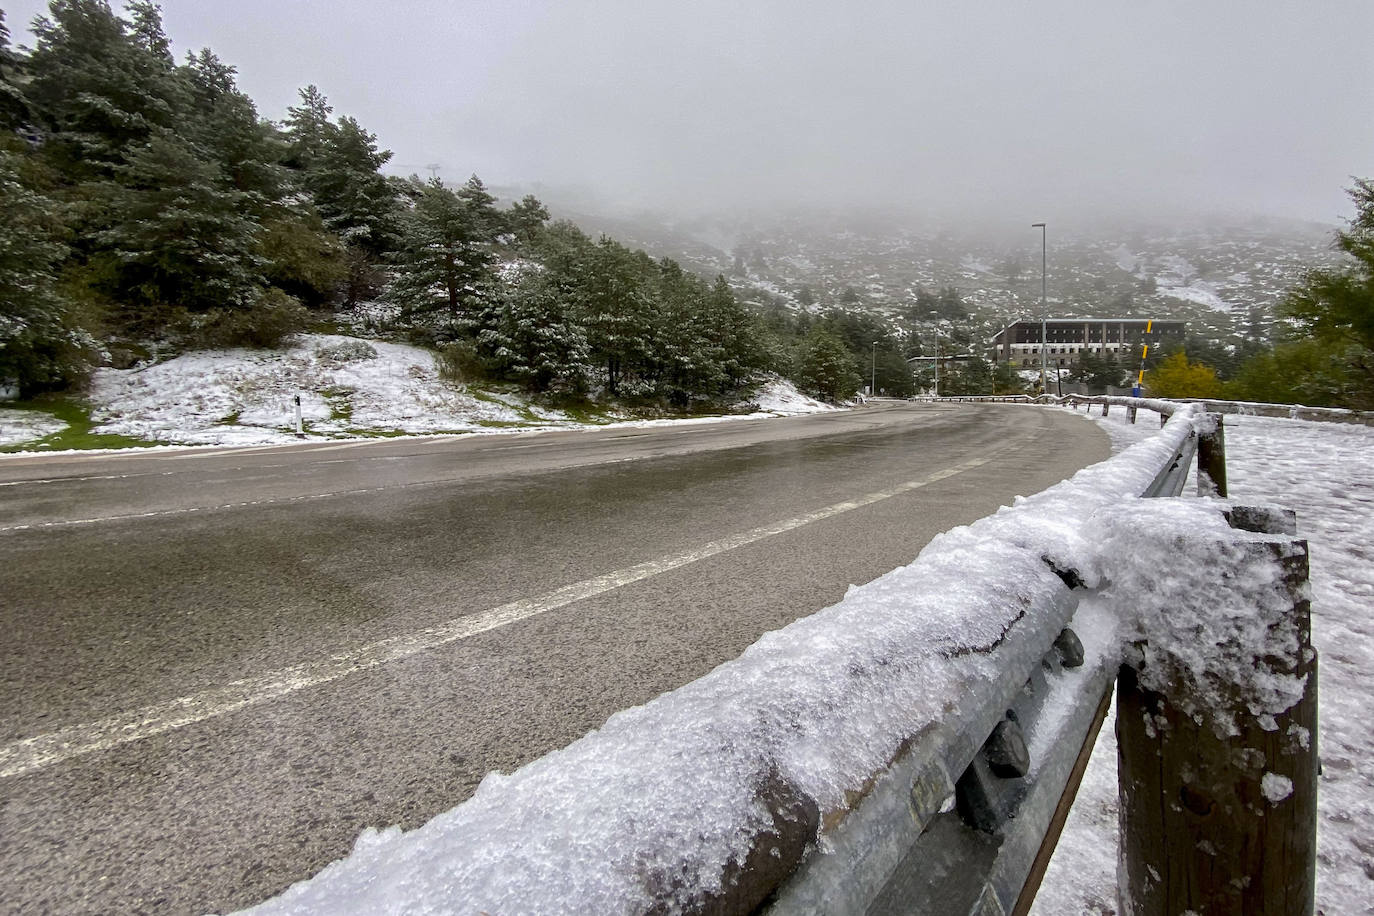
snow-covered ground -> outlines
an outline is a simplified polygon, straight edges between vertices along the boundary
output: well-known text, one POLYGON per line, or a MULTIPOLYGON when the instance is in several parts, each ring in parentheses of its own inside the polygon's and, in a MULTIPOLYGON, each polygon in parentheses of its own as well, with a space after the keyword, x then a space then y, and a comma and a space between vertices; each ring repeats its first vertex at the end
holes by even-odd
POLYGON ((1231 309, 1231 304, 1220 296, 1215 286, 1205 281, 1198 280, 1186 286, 1166 287, 1162 286, 1158 287, 1159 294, 1201 305, 1216 311, 1226 312, 1231 309))
MULTIPOLYGON (((1297 511, 1300 535, 1310 540, 1313 642, 1319 653, 1319 750, 1324 769, 1319 783, 1317 908, 1327 916, 1374 913, 1374 721, 1368 713, 1374 706, 1374 505, 1374 427, 1266 418, 1230 416, 1225 418, 1229 495, 1236 501, 1277 502, 1297 511)), ((1116 744, 1112 717, 1104 725, 1083 784, 1033 911, 1040 916, 1116 914, 1117 822, 1116 744)), ((1121 410, 1097 420, 1109 431, 1118 449, 1159 431, 1148 413, 1132 427, 1121 410)))
MULTIPOLYGON (((103 369, 96 371, 89 394, 95 433, 114 434, 163 443, 191 445, 260 445, 295 442, 295 398, 299 396, 306 439, 337 438, 384 433, 418 434, 492 432, 504 429, 573 428, 586 426, 565 413, 532 404, 516 394, 465 388, 441 379, 433 353, 418 347, 337 335, 304 335, 282 350, 232 350, 189 353, 158 364, 129 370, 103 369)), ((781 416, 835 409, 800 394, 788 381, 774 378, 750 399, 759 409, 749 416, 781 416)), ((64 424, 36 411, 0 411, 0 445, 34 441, 61 429, 64 424)))
POLYGON ((38 440, 61 431, 69 424, 50 415, 33 411, 0 408, 0 446, 16 445, 24 442, 38 440))

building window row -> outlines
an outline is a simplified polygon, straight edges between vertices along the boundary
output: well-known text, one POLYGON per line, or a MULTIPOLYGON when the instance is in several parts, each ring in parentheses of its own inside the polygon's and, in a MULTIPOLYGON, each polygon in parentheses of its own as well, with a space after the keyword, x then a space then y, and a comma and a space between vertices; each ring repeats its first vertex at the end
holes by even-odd
MULTIPOLYGON (((1116 353, 1129 352, 1127 348, 1113 347, 1085 347, 1080 345, 1075 347, 1051 347, 1046 351, 1050 354, 1071 354, 1079 352, 1085 352, 1102 354, 1107 353, 1116 353)), ((1018 348, 1019 350, 1033 354, 1039 354, 1040 350, 1037 346, 1027 348, 1018 348)))

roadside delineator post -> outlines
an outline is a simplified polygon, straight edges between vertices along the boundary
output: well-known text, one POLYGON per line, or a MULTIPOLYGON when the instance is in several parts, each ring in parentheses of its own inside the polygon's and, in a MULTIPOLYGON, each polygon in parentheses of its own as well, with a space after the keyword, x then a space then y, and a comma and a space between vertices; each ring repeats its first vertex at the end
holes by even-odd
POLYGON ((301 398, 299 394, 294 395, 295 435, 298 438, 304 438, 301 398))
MULTIPOLYGON (((1121 671, 1116 694, 1121 838, 1119 889, 1124 911, 1139 916, 1188 913, 1257 916, 1310 916, 1314 912, 1317 773, 1317 657, 1310 643, 1310 602, 1307 596, 1308 554, 1306 541, 1291 537, 1291 515, 1237 506, 1231 513, 1232 527, 1284 532, 1269 539, 1241 542, 1241 557, 1276 563, 1283 609, 1262 622, 1271 637, 1268 645, 1254 647, 1253 664, 1283 678, 1305 678, 1300 700, 1279 714, 1256 714, 1237 684, 1209 683, 1208 687, 1231 692, 1226 708, 1208 708, 1186 683, 1171 680, 1167 695, 1141 687, 1151 666, 1168 662, 1156 648, 1141 643, 1121 671)), ((1187 584, 1179 583, 1177 602, 1188 602, 1187 584)), ((1238 569, 1221 569, 1216 574, 1233 577, 1238 569)), ((1206 613, 1209 608, 1188 607, 1187 613, 1206 613)))

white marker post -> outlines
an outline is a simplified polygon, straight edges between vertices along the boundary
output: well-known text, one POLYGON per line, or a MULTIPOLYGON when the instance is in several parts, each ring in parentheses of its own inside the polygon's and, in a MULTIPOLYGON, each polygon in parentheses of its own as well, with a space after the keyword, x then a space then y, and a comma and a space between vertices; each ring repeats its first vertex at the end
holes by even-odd
POLYGON ((305 438, 303 427, 302 415, 301 398, 299 394, 294 396, 295 418, 295 423, 296 429, 295 434, 297 438, 305 438))

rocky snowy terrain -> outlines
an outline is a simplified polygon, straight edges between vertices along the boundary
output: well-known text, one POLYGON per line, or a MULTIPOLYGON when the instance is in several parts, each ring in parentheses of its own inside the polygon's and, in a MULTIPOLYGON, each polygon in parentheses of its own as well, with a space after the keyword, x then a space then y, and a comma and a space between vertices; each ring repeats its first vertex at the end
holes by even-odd
MULTIPOLYGON (((864 309, 895 320, 914 303, 916 289, 957 288, 975 323, 992 332, 1019 316, 1040 314, 1041 238, 1028 224, 953 232, 896 219, 855 219, 850 213, 779 220, 657 220, 649 216, 615 220, 587 217, 579 221, 607 229, 657 254, 674 257, 702 273, 724 272, 741 297, 760 306, 817 311, 836 305, 864 309)), ((1267 331, 1283 294, 1310 268, 1336 261, 1331 245, 1336 226, 1291 221, 1231 219, 1124 228, 1107 223, 1051 225, 1048 241, 1048 298, 1054 315, 1184 319, 1194 333, 1218 339, 1267 331)))

